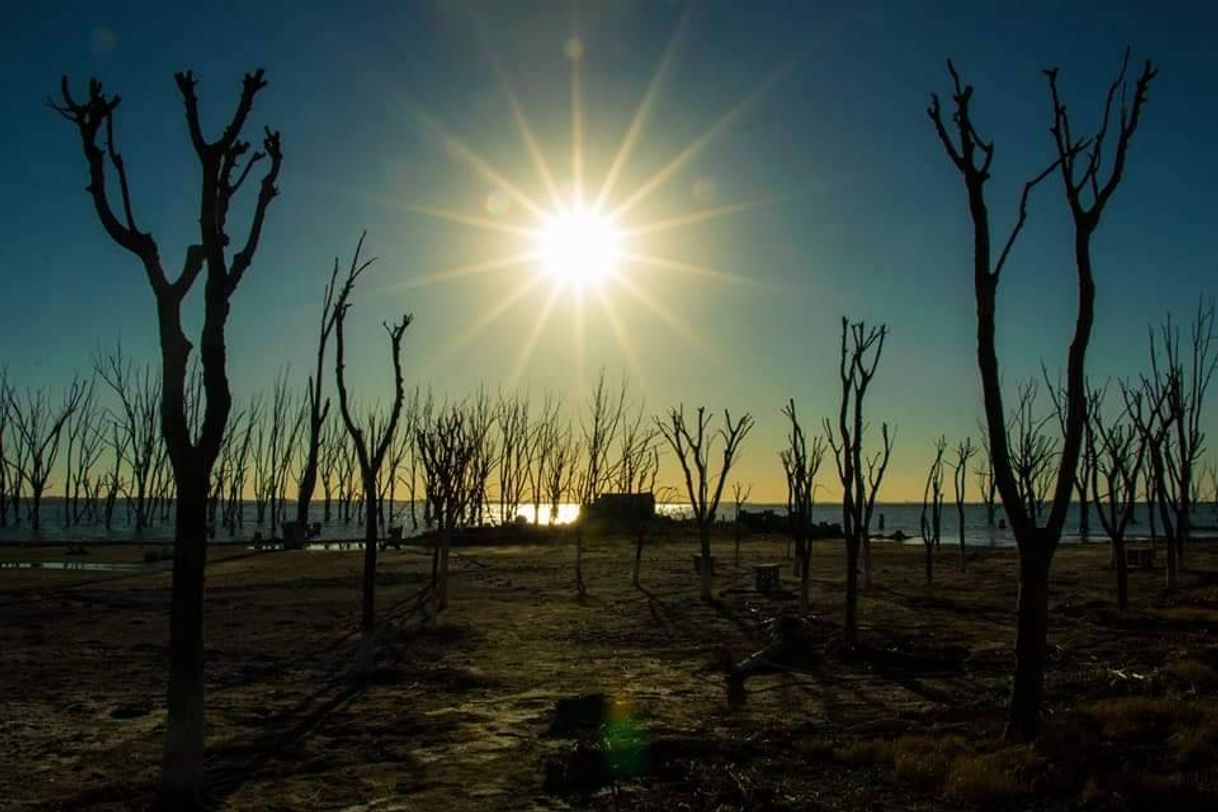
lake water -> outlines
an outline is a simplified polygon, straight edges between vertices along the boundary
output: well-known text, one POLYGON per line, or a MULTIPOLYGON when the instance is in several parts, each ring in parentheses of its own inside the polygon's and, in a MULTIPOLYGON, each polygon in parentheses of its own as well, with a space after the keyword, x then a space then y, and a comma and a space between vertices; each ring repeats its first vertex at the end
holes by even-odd
MULTIPOLYGON (((88 523, 65 527, 63 500, 49 499, 42 505, 42 529, 36 535, 27 521, 0 529, 0 543, 25 543, 132 542, 160 543, 172 540, 173 532, 172 521, 159 522, 137 534, 121 506, 116 511, 113 526, 108 532, 100 523, 88 523)), ((920 536, 921 505, 916 503, 877 503, 872 524, 873 534, 879 534, 882 516, 884 534, 900 531, 911 538, 920 536)), ((1009 530, 989 526, 984 505, 966 505, 964 511, 966 543, 974 545, 1005 547, 1015 543, 1009 530)), ((249 542, 259 533, 264 540, 279 536, 271 533, 269 522, 258 526, 254 503, 243 504, 244 523, 232 536, 223 528, 215 535, 218 542, 249 542)), ((363 536, 362 524, 354 515, 350 522, 332 520, 323 524, 322 537, 327 540, 359 539, 363 536)), ((957 543, 957 515, 954 506, 944 506, 941 541, 946 544, 957 543)), ((412 526, 408 502, 399 502, 394 507, 392 524, 402 524, 405 535, 413 535, 425 528, 412 526)), ((841 505, 827 503, 814 508, 814 520, 834 523, 841 520, 841 505)), ((1204 505, 1195 512, 1194 526, 1212 531, 1216 523, 1213 505, 1204 505)), ((1136 523, 1130 529, 1129 538, 1148 538, 1150 533, 1145 506, 1139 506, 1136 523)), ((677 518, 689 517, 688 504, 668 503, 657 506, 659 513, 677 518)), ((562 504, 559 510, 558 523, 568 523, 578 516, 579 510, 576 504, 562 504)), ((1074 505, 1067 526, 1065 541, 1077 541, 1078 511, 1074 505)), ((785 505, 747 502, 745 509, 751 511, 771 510, 785 514, 785 505)), ((1091 518, 1091 539, 1104 540, 1104 535, 1093 508, 1091 518)), ((733 520, 734 506, 722 505, 719 514, 721 520, 733 520)), ((310 520, 322 522, 324 508, 319 504, 313 504, 310 520)), ((500 518, 497 504, 486 509, 487 521, 497 522, 500 518)), ((531 522, 533 515, 532 505, 521 506, 520 513, 531 522)), ((542 505, 542 520, 549 521, 549 508, 542 505)), ((422 521, 422 505, 416 505, 416 516, 422 521)), ((289 512, 294 516, 294 505, 289 504, 289 512)))

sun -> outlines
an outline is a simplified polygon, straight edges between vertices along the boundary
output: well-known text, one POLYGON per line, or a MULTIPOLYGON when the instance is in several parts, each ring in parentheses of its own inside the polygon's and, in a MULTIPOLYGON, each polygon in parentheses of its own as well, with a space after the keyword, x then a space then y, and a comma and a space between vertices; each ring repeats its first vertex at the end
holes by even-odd
POLYGON ((534 234, 536 253, 543 269, 558 286, 581 290, 587 287, 601 284, 613 276, 622 258, 623 248, 623 233, 610 217, 594 210, 577 207, 559 211, 544 218, 534 234))
MULTIPOLYGON (((781 202, 791 194, 772 195, 739 202, 719 202, 715 177, 695 173, 695 162, 705 149, 761 100, 814 50, 806 48, 786 61, 655 170, 641 178, 631 178, 630 165, 689 24, 694 3, 688 3, 681 14, 655 70, 618 142, 599 179, 589 178, 583 85, 586 52, 577 34, 566 42, 562 52, 570 64, 570 153, 566 171, 558 174, 543 151, 506 71, 489 41, 482 46, 501 88, 519 138, 533 170, 530 180, 518 184, 512 173, 496 165, 431 114, 411 102, 406 104, 429 136, 442 145, 448 159, 467 167, 486 184, 467 199, 477 207, 446 208, 421 202, 404 203, 391 194, 377 198, 420 215, 512 240, 491 255, 417 277, 401 284, 428 285, 490 275, 513 274, 527 267, 514 289, 496 298, 457 338, 433 356, 432 368, 440 368, 451 354, 472 342, 508 311, 525 310, 532 325, 508 374, 509 387, 521 376, 553 314, 567 312, 572 322, 577 374, 584 372, 585 305, 597 305, 639 381, 639 348, 618 311, 621 297, 658 318, 690 346, 718 359, 723 353, 713 349, 713 341, 663 301, 657 271, 680 285, 703 282, 742 284, 753 280, 727 270, 657 253, 665 233, 697 226, 781 202), (681 182, 690 182, 695 207, 667 216, 643 215, 645 204, 663 188, 678 195, 681 182)), ((603 140, 605 133, 592 133, 593 141, 603 140)))

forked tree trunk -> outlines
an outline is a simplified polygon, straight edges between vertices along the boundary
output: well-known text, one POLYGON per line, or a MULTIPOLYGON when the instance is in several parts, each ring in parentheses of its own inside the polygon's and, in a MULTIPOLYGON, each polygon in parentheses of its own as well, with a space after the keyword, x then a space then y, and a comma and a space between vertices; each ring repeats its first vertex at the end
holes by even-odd
POLYGON ((188 808, 201 796, 204 762, 204 693, 203 596, 206 559, 206 514, 207 482, 206 478, 196 477, 188 481, 180 479, 176 507, 176 534, 174 552, 170 615, 170 668, 167 696, 168 712, 162 762, 162 787, 172 808, 188 808))
POLYGON ((1038 542, 1027 546, 1028 552, 1021 552, 1019 562, 1019 588, 1017 602, 1016 661, 1005 736, 1008 740, 1027 741, 1037 737, 1044 690, 1044 672, 1047 649, 1048 601, 1048 580, 1051 556, 1039 553, 1038 548, 1045 546, 1038 542))
POLYGON ((845 643, 849 646, 853 646, 857 639, 858 574, 859 564, 859 541, 847 539, 845 543, 847 556, 844 637, 845 643))
POLYGON ((377 553, 377 497, 375 485, 375 477, 367 473, 364 475, 365 493, 365 518, 364 563, 362 589, 361 640, 357 655, 357 668, 360 673, 368 674, 374 666, 375 603, 377 553))
POLYGON ((932 544, 924 544, 925 556, 925 571, 926 583, 929 587, 933 582, 934 551, 932 544))

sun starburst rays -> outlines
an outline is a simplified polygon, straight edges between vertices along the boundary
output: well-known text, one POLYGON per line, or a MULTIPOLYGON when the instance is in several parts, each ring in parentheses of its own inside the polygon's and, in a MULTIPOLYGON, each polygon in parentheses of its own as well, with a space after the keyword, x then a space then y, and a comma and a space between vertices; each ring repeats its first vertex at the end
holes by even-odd
POLYGON ((483 35, 483 50, 492 67, 535 178, 522 185, 433 116, 410 105, 419 122, 440 140, 451 159, 465 166, 520 208, 513 213, 508 205, 492 206, 488 197, 487 215, 416 203, 396 203, 412 213, 520 242, 517 249, 416 277, 405 283, 411 286, 440 284, 469 279, 505 279, 504 274, 521 274, 520 279, 431 362, 433 367, 477 338, 514 307, 531 309, 527 334, 509 370, 508 379, 514 386, 528 367, 562 297, 568 298, 576 379, 585 374, 587 303, 595 302, 635 377, 642 379, 637 347, 613 301, 619 292, 663 324, 689 346, 709 352, 711 343, 656 295, 656 287, 633 277, 645 269, 670 273, 683 280, 735 284, 756 282, 734 272, 660 254, 650 243, 658 235, 727 218, 783 201, 779 196, 709 206, 644 221, 630 221, 642 203, 688 168, 707 146, 749 111, 806 56, 806 51, 781 66, 624 196, 614 196, 644 135, 652 111, 689 25, 691 3, 683 12, 598 184, 588 185, 584 84, 585 50, 577 32, 563 46, 570 68, 570 174, 565 192, 555 176, 518 95, 498 55, 483 35), (526 299, 546 281, 552 283, 541 301, 526 299), (530 192, 542 192, 540 201, 530 192), (532 265, 523 275, 518 269, 532 265))

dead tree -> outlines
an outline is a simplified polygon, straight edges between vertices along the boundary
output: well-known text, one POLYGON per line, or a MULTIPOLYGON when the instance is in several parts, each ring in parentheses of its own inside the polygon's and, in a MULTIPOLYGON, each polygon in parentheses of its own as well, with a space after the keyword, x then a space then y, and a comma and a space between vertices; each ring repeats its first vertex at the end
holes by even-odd
MULTIPOLYGON (((387 464, 383 473, 380 489, 382 501, 382 514, 386 513, 383 504, 388 503, 388 512, 382 521, 389 527, 398 527, 399 531, 396 494, 398 483, 408 483, 410 500, 414 499, 416 474, 404 477, 398 473, 403 470, 409 471, 417 464, 415 435, 418 426, 419 412, 418 390, 416 386, 413 396, 405 402, 403 414, 387 455, 387 464)), ((410 512, 414 516, 413 503, 410 512)), ((415 526, 412 519, 412 531, 415 526)))
POLYGON ((323 438, 323 429, 330 410, 330 398, 323 399, 323 380, 326 348, 335 323, 333 316, 335 288, 339 271, 339 263, 336 257, 330 277, 324 290, 314 370, 309 377, 307 389, 307 402, 308 416, 304 464, 298 476, 296 521, 300 527, 308 526, 310 505, 317 483, 319 463, 323 438))
POLYGON ((279 133, 266 129, 261 149, 247 156, 250 145, 240 137, 258 93, 266 84, 262 70, 245 76, 236 108, 217 140, 208 140, 203 132, 194 76, 189 70, 174 76, 184 104, 188 133, 202 171, 198 241, 187 247, 181 273, 171 281, 166 273, 156 239, 138 227, 124 161, 115 144, 113 115, 121 99, 104 95, 100 81, 89 80, 87 99, 79 101, 71 94, 67 77, 61 83, 61 101, 51 106, 76 126, 88 168, 90 193, 98 219, 112 240, 135 256, 143 267, 156 300, 162 359, 162 428, 176 483, 175 548, 171 605, 169 706, 161 787, 174 802, 193 803, 200 795, 203 776, 203 591, 207 535, 206 507, 212 467, 220 451, 231 402, 226 366, 225 326, 232 296, 255 256, 282 162, 279 133), (191 433, 186 400, 187 371, 192 345, 182 328, 181 305, 205 268, 200 348, 206 403, 200 432, 191 433), (231 257, 230 206, 254 167, 269 158, 268 168, 261 180, 246 239, 231 257), (110 174, 119 188, 120 213, 115 212, 107 185, 110 174))
POLYGON ((787 483, 790 496, 788 516, 794 541, 796 565, 800 579, 799 612, 804 613, 810 610, 810 597, 813 512, 815 502, 816 478, 822 465, 827 448, 823 436, 814 437, 810 447, 796 411, 795 402, 791 398, 782 411, 790 423, 786 447, 781 453, 787 476, 787 483))
POLYGON ((474 410, 462 404, 451 404, 423 417, 418 424, 416 443, 423 472, 424 491, 429 505, 428 512, 438 527, 439 537, 433 545, 431 583, 427 612, 433 617, 447 607, 448 566, 453 534, 457 529, 468 525, 476 514, 471 508, 471 502, 480 496, 474 467, 477 463, 489 424, 479 419, 474 410))
POLYGON ((338 491, 336 479, 345 431, 339 424, 339 419, 331 414, 323 425, 318 468, 323 500, 323 523, 328 524, 331 520, 335 496, 338 491))
POLYGON ((996 524, 996 514, 998 505, 996 480, 993 473, 993 465, 989 447, 989 443, 983 425, 982 429, 981 450, 984 455, 984 462, 975 469, 974 474, 981 499, 986 511, 987 527, 994 528, 996 524))
POLYGON ((100 425, 101 411, 96 398, 95 379, 91 379, 85 385, 79 404, 69 418, 65 427, 66 438, 64 474, 65 480, 63 499, 64 527, 70 527, 93 515, 95 508, 94 494, 95 490, 92 472, 101 455, 103 448, 104 434, 100 425))
POLYGON ((707 431, 711 418, 704 407, 698 407, 692 428, 687 422, 683 405, 670 410, 666 421, 656 420, 657 427, 680 464, 693 518, 698 529, 700 549, 701 600, 712 603, 713 560, 711 555, 710 536, 726 481, 741 445, 754 425, 754 419, 746 412, 734 423, 729 410, 724 409, 724 426, 708 435, 707 431), (709 468, 716 436, 722 441, 722 455, 718 473, 713 475, 709 468))
POLYGON ((882 448, 870 456, 865 453, 865 436, 864 404, 866 394, 880 361, 887 332, 886 325, 868 328, 863 322, 852 323, 844 317, 841 324, 839 375, 842 390, 836 429, 827 417, 824 422, 825 434, 833 451, 838 474, 843 490, 843 534, 846 547, 846 596, 844 636, 847 645, 854 645, 857 638, 858 576, 860 549, 864 554, 864 585, 870 586, 870 524, 876 498, 891 456, 892 439, 887 422, 881 425, 882 448))
POLYGON ((1036 380, 1029 380, 1018 387, 1017 404, 1010 422, 1010 462, 1019 498, 1026 513, 1034 522, 1038 522, 1055 484, 1057 473, 1054 464, 1058 454, 1058 440, 1046 431, 1053 418, 1051 414, 1037 414, 1038 390, 1036 380))
POLYGON ((257 426, 254 445, 254 485, 259 525, 268 518, 270 534, 275 535, 283 514, 286 497, 286 484, 296 443, 305 414, 295 401, 293 389, 288 382, 288 372, 284 369, 273 380, 269 410, 258 411, 259 420, 257 426))
POLYGON ((253 433, 253 404, 248 408, 239 410, 230 422, 217 466, 213 484, 213 511, 209 519, 213 527, 225 527, 230 536, 234 535, 241 516, 244 488, 253 433))
POLYGON ((361 260, 360 255, 365 235, 362 234, 352 257, 344 283, 335 301, 332 313, 336 348, 335 372, 341 415, 357 457, 363 487, 365 520, 361 634, 357 665, 359 672, 366 674, 372 670, 374 660, 375 600, 377 549, 378 483, 381 467, 397 427, 404 398, 401 352, 403 337, 413 318, 406 313, 394 324, 382 323, 389 338, 394 384, 392 404, 388 419, 376 420, 376 411, 370 411, 363 421, 356 419, 345 379, 344 330, 355 282, 376 259, 361 260))
POLYGON ((1125 395, 1125 409, 1111 418, 1106 418, 1102 412, 1104 391, 1093 392, 1089 403, 1089 424, 1086 436, 1086 454, 1091 457, 1089 487, 1100 523, 1110 540, 1115 576, 1116 603, 1119 610, 1124 610, 1128 604, 1127 565, 1124 544, 1126 531, 1132 522, 1138 499, 1140 478, 1146 455, 1148 437, 1137 428, 1146 418, 1143 392, 1123 383, 1122 391, 1125 395))
POLYGON ((941 533, 942 510, 944 498, 944 456, 947 445, 946 438, 942 436, 934 441, 935 456, 929 468, 923 494, 922 509, 920 519, 921 533, 925 554, 925 572, 927 585, 933 583, 934 552, 940 545, 941 533))
MULTIPOLYGON (((618 493, 645 494, 654 494, 659 465, 658 434, 651 420, 647 416, 644 402, 640 402, 632 414, 625 416, 622 422, 617 459, 613 464, 614 475, 612 485, 618 493)), ((640 512, 634 521, 635 543, 635 552, 632 569, 631 583, 634 588, 639 588, 642 555, 649 519, 640 512)))
POLYGON ((130 475, 129 480, 130 504, 134 507, 136 532, 142 532, 152 520, 152 479, 155 462, 164 447, 160 424, 161 384, 159 377, 150 366, 137 367, 125 357, 120 343, 113 353, 95 358, 94 367, 96 373, 118 398, 118 409, 113 418, 122 434, 122 445, 126 452, 130 475))
POLYGON ((507 524, 515 520, 524 497, 527 476, 530 469, 532 448, 529 439, 532 434, 528 398, 519 396, 507 397, 500 395, 495 412, 499 438, 496 468, 498 483, 498 518, 500 523, 507 524))
POLYGON ((547 487, 546 476, 551 466, 551 457, 555 451, 558 440, 561 435, 559 420, 561 409, 561 401, 547 393, 543 401, 541 414, 538 420, 534 422, 529 440, 532 450, 530 455, 531 463, 527 473, 530 487, 533 509, 533 521, 535 525, 540 524, 542 503, 546 500, 547 487))
POLYGON ((481 387, 471 400, 464 406, 474 434, 479 439, 469 466, 469 486, 472 491, 466 507, 468 515, 464 523, 474 526, 483 526, 485 522, 485 511, 489 504, 489 485, 497 454, 497 447, 492 431, 495 419, 495 409, 486 391, 481 387))
POLYGON ((84 400, 88 392, 87 384, 75 378, 64 395, 60 408, 55 410, 46 389, 26 390, 23 399, 10 392, 9 408, 19 444, 17 450, 21 460, 20 469, 29 487, 28 517, 34 532, 38 533, 41 526, 41 503, 48 481, 56 465, 66 424, 84 400))
POLYGON ((1160 327, 1157 342, 1153 329, 1150 334, 1151 374, 1142 381, 1149 400, 1162 402, 1163 440, 1152 451, 1152 469, 1156 482, 1158 510, 1167 540, 1169 588, 1174 587, 1174 575, 1184 568, 1185 547, 1191 535, 1192 515, 1196 498, 1197 478, 1196 472, 1205 450, 1205 435, 1202 429, 1202 419, 1207 392, 1218 365, 1218 354, 1215 350, 1215 308, 1211 304, 1199 304, 1191 327, 1187 349, 1182 350, 1180 331, 1169 318, 1160 327))
POLYGON ((752 484, 746 485, 739 481, 735 481, 732 488, 733 514, 734 556, 733 567, 740 568, 740 549, 742 529, 741 513, 751 494, 752 484))
POLYGON ((1066 106, 1059 99, 1056 68, 1046 71, 1052 107, 1052 135, 1056 158, 1023 186, 1016 222, 995 259, 985 189, 994 155, 994 143, 983 139, 973 124, 971 109, 973 87, 963 84, 952 62, 947 63, 953 84, 951 124, 955 135, 949 133, 936 95, 927 111, 946 154, 963 178, 973 230, 973 273, 978 322, 978 358, 988 435, 998 489, 1019 548, 1020 584, 1017 612, 1016 662, 1007 727, 1008 738, 1030 738, 1038 734, 1047 646, 1048 574, 1067 517, 1082 447, 1086 414, 1085 358, 1093 324, 1095 291, 1091 242, 1104 210, 1123 177, 1129 147, 1156 71, 1147 60, 1134 86, 1131 107, 1127 103, 1125 75, 1129 56, 1127 49, 1119 75, 1108 90, 1099 127, 1091 138, 1075 138, 1066 106), (1049 515, 1043 524, 1026 508, 1012 467, 995 339, 996 294, 1002 271, 1026 220, 1030 191, 1055 171, 1059 174, 1073 227, 1073 249, 1078 290, 1077 314, 1068 353, 1065 384, 1066 426, 1049 515), (1120 93, 1115 143, 1108 166, 1104 166, 1113 107, 1120 93))
MULTIPOLYGON (((407 408, 406 417, 407 436, 402 440, 407 446, 405 453, 407 462, 403 467, 403 473, 399 478, 401 483, 406 486, 411 529, 417 532, 422 525, 417 510, 421 471, 421 451, 418 444, 418 431, 430 422, 434 409, 430 393, 425 400, 421 398, 420 390, 416 385, 407 408)), ((425 506, 424 514, 431 515, 425 506)))
POLYGON ((575 472, 581 456, 581 449, 573 426, 569 421, 564 428, 555 432, 551 440, 551 450, 547 457, 548 461, 543 478, 544 493, 548 506, 549 522, 552 526, 559 520, 561 502, 571 495, 575 485, 575 472))
POLYGON ((954 497, 957 515, 959 550, 959 565, 960 571, 964 572, 966 561, 966 543, 965 514, 964 510, 968 470, 967 465, 976 450, 972 445, 971 438, 966 437, 964 441, 958 444, 956 448, 956 457, 953 469, 954 497))
MULTIPOLYGON (((587 415, 581 418, 585 466, 573 479, 581 513, 604 491, 613 476, 611 453, 615 438, 621 428, 626 410, 627 384, 623 378, 615 397, 608 387, 605 373, 602 368, 589 399, 587 415)), ((584 520, 575 522, 575 577, 578 597, 582 600, 586 593, 582 570, 583 538, 584 520)))
POLYGON ((104 498, 102 506, 102 520, 106 530, 110 530, 112 526, 113 516, 118 497, 126 486, 122 476, 125 458, 127 456, 126 435, 121 429, 118 421, 112 418, 105 425, 105 439, 111 458, 110 467, 103 478, 104 498))

